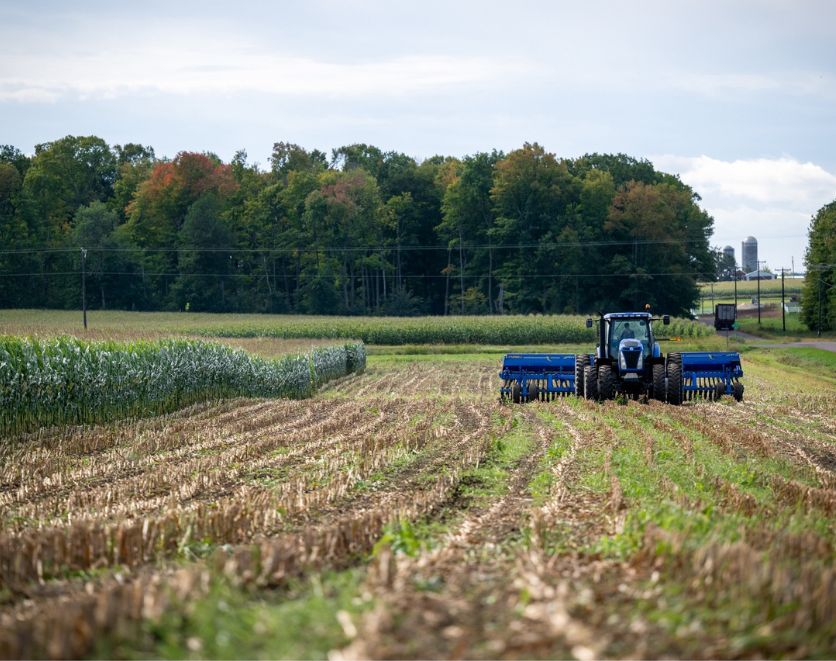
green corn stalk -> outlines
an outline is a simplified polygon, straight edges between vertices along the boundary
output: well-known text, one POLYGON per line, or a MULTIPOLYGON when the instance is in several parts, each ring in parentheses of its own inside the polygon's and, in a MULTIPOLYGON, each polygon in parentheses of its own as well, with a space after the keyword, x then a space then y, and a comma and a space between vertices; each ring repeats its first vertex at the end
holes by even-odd
POLYGON ((309 396, 323 383, 349 373, 362 371, 365 366, 365 348, 359 343, 317 348, 306 354, 285 356, 277 359, 264 359, 224 345, 194 340, 171 340, 127 343, 82 341, 68 336, 49 340, 0 336, 0 437, 24 433, 45 426, 87 424, 165 413, 197 402, 241 396, 303 398, 309 396))

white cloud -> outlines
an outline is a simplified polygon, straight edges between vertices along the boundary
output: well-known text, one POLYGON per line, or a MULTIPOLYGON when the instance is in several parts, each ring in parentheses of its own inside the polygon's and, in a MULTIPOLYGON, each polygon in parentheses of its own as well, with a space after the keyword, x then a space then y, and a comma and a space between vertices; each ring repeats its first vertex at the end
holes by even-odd
POLYGON ((23 103, 53 103, 57 101, 60 95, 56 91, 33 86, 27 86, 8 84, 0 81, 0 102, 5 101, 11 101, 23 103))
POLYGON ((663 170, 672 169, 681 175, 683 180, 694 188, 705 198, 724 198, 758 204, 787 206, 805 208, 814 200, 831 199, 836 196, 836 175, 830 173, 820 166, 810 162, 801 162, 788 157, 773 159, 758 159, 725 161, 703 155, 698 157, 683 157, 659 156, 653 160, 663 170))
POLYGON ((808 72, 732 73, 696 73, 684 71, 667 78, 669 86, 691 93, 715 97, 724 97, 730 94, 775 93, 798 95, 814 95, 833 98, 836 94, 836 78, 829 72, 808 72))
POLYGON ((208 35, 195 36, 158 34, 154 38, 114 48, 104 42, 82 51, 72 48, 41 52, 9 47, 4 54, 0 48, 0 99, 33 102, 53 101, 68 94, 87 98, 112 98, 125 95, 161 93, 183 95, 195 93, 222 94, 253 92, 288 95, 316 95, 336 97, 359 95, 394 96, 425 93, 471 85, 484 85, 497 80, 517 77, 532 68, 531 62, 523 58, 501 58, 481 56, 423 55, 404 55, 366 61, 330 60, 286 55, 241 42, 229 44, 229 39, 215 39, 208 35))
POLYGON ((759 256, 775 267, 788 266, 794 256, 796 266, 800 265, 806 244, 806 233, 810 218, 824 205, 836 199, 836 175, 816 164, 785 157, 774 159, 760 159, 725 161, 707 156, 689 157, 662 155, 651 159, 660 170, 676 173, 702 197, 702 205, 715 219, 714 243, 720 245, 730 244, 736 249, 739 260, 740 242, 748 235, 755 236, 759 242, 759 256))

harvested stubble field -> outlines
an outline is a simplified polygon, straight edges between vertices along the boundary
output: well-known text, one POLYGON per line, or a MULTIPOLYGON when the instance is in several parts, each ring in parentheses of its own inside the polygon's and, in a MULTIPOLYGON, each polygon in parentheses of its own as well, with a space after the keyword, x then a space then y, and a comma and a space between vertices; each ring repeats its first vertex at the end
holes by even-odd
POLYGON ((50 430, 33 443, 3 445, 0 479, 0 656, 249 657, 430 658, 833 656, 836 652, 834 547, 836 503, 836 378, 821 369, 825 355, 748 352, 746 401, 671 407, 657 403, 597 404, 571 398, 510 408, 497 402, 497 356, 373 356, 365 374, 344 377, 305 401, 237 399, 136 422, 50 430))

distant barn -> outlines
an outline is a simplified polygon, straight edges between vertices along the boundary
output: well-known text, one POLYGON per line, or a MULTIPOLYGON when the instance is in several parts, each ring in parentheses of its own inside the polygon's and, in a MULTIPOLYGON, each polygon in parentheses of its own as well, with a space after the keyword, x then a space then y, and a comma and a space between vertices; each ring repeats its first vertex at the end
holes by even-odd
POLYGON ((774 273, 767 271, 759 270, 755 270, 745 274, 744 279, 753 281, 758 280, 767 280, 776 279, 777 277, 774 273))

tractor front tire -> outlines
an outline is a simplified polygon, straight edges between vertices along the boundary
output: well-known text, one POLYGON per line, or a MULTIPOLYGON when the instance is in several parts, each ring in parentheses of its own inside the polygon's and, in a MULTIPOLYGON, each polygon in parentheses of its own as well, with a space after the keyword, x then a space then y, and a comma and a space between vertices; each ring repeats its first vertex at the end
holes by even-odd
POLYGON ((678 355, 673 358, 668 358, 667 373, 667 389, 666 396, 668 404, 677 405, 681 405, 683 400, 683 393, 682 388, 683 384, 681 359, 678 355))
POLYGON ((584 368, 584 386, 583 384, 585 398, 591 400, 598 400, 598 387, 597 370, 594 365, 586 365, 584 368))
POLYGON ((574 392, 577 397, 584 397, 584 372, 585 368, 589 363, 589 359, 588 355, 575 355, 575 371, 574 392))
POLYGON ((600 400, 602 401, 614 399, 616 390, 616 381, 611 366, 607 365, 600 365, 598 372, 598 395, 600 400))
POLYGON ((664 364, 654 364, 652 367, 652 395, 654 399, 663 402, 666 400, 666 377, 664 364))

